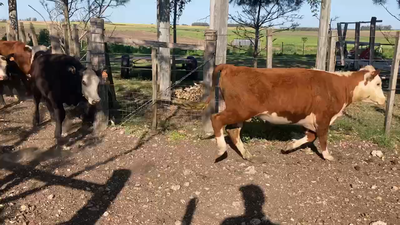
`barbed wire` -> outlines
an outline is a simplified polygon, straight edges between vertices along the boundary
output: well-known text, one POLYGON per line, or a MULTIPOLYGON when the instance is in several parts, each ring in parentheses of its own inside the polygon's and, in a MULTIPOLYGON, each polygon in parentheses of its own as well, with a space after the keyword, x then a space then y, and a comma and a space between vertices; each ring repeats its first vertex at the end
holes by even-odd
POLYGON ((208 60, 204 62, 189 73, 173 83, 173 84, 166 89, 157 93, 156 101, 153 103, 153 99, 147 101, 132 112, 123 118, 123 122, 120 124, 123 125, 130 119, 144 108, 147 106, 151 106, 156 103, 160 96, 165 93, 179 84, 184 80, 195 72, 201 67, 202 67, 207 63, 211 61, 215 56, 213 58, 208 60), (151 102, 152 104, 150 104, 151 102))

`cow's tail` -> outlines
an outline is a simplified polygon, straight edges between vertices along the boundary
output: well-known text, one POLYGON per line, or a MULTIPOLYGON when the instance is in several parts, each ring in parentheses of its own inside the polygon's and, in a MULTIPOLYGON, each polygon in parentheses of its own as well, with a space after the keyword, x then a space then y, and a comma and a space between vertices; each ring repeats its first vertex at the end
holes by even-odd
MULTIPOLYGON (((221 64, 217 66, 216 66, 213 72, 212 77, 212 84, 211 88, 210 93, 207 99, 205 100, 203 108, 204 110, 207 107, 211 100, 215 95, 215 88, 218 82, 218 73, 221 72, 230 65, 225 64, 221 64)), ((221 75, 222 77, 222 72, 221 75)))

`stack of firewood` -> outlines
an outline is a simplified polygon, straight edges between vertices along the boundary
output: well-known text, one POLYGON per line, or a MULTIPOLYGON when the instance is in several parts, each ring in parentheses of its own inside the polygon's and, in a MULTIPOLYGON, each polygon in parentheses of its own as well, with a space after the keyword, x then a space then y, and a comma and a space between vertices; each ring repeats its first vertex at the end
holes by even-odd
POLYGON ((194 86, 190 86, 185 88, 179 88, 174 90, 173 93, 173 97, 178 99, 196 102, 196 101, 200 101, 202 96, 204 92, 202 85, 198 84, 195 83, 194 86))

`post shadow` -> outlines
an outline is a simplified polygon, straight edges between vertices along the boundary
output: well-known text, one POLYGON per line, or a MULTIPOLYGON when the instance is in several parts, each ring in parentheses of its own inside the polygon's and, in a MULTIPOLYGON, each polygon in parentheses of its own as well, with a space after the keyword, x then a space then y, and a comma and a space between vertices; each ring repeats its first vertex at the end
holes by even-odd
POLYGON ((265 198, 264 194, 262 190, 259 186, 251 184, 251 185, 242 186, 238 189, 242 192, 242 198, 244 202, 245 210, 244 214, 240 216, 226 218, 220 225, 228 225, 247 224, 251 224, 250 222, 253 220, 259 220, 257 224, 262 225, 279 225, 279 224, 271 222, 265 215, 262 208, 265 202, 265 198))
POLYGON ((182 224, 189 225, 192 223, 193 218, 195 210, 196 210, 197 204, 198 199, 195 197, 196 198, 192 198, 187 205, 185 215, 184 215, 182 220, 182 224))

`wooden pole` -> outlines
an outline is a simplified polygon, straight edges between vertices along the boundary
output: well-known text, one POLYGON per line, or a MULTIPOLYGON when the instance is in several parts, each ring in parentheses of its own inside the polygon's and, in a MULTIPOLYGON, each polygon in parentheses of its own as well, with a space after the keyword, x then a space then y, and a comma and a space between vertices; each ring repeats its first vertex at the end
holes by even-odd
POLYGON ((325 70, 326 66, 326 62, 328 39, 328 30, 330 18, 331 4, 331 0, 322 0, 321 2, 320 19, 319 23, 318 42, 318 48, 315 67, 320 70, 325 70))
POLYGON ((335 70, 335 66, 336 56, 335 52, 336 48, 336 40, 337 40, 335 36, 333 36, 333 31, 331 31, 330 34, 329 44, 328 61, 328 71, 330 72, 334 72, 335 70))
POLYGON ((371 19, 370 30, 369 47, 370 48, 369 65, 373 65, 374 57, 375 38, 376 32, 376 23, 377 19, 376 17, 372 17, 371 19))
POLYGON ((13 39, 13 35, 10 33, 12 32, 11 25, 9 20, 8 19, 6 25, 7 41, 11 41, 15 40, 13 39))
POLYGON ((88 33, 86 36, 87 41, 87 45, 86 60, 86 67, 91 68, 91 39, 90 41, 91 37, 88 33))
POLYGON ((20 39, 20 41, 26 44, 27 42, 25 30, 23 22, 20 22, 19 28, 20 34, 21 41, 20 39))
POLYGON ((338 23, 337 26, 338 37, 339 43, 340 58, 340 62, 341 66, 344 66, 345 65, 344 52, 344 48, 343 37, 342 32, 341 23, 338 23))
POLYGON ((58 33, 56 27, 58 25, 54 24, 50 24, 49 26, 50 34, 51 48, 52 46, 52 53, 57 54, 61 54, 64 52, 62 52, 59 40, 58 33))
POLYGON ((70 44, 69 37, 68 28, 67 24, 63 24, 62 26, 63 30, 64 42, 64 50, 66 55, 70 55, 70 44))
POLYGON ((18 40, 20 39, 19 36, 18 22, 17 5, 17 0, 8 0, 9 12, 9 18, 11 26, 11 35, 13 35, 13 40, 18 40))
POLYGON ((152 122, 152 129, 155 130, 157 129, 157 86, 158 86, 157 83, 157 52, 156 48, 152 48, 151 59, 152 57, 152 109, 153 113, 152 122))
MULTIPOLYGON (((91 61, 92 69, 101 73, 106 67, 105 49, 104 42, 104 20, 97 18, 90 18, 90 37, 91 61)), ((97 105, 97 118, 98 118, 97 122, 104 127, 107 127, 109 119, 109 98, 108 100, 109 87, 106 79, 101 79, 99 86, 99 94, 101 99, 100 104, 97 105)))
POLYGON ((391 68, 391 73, 389 85, 389 90, 385 116, 385 135, 389 135, 390 134, 391 124, 393 113, 394 102, 395 98, 397 81, 399 69, 400 57, 400 32, 398 31, 397 30, 396 37, 395 50, 391 68))
POLYGON ((217 35, 218 37, 217 42, 216 57, 215 61, 216 65, 222 64, 226 63, 227 48, 228 38, 228 26, 229 4, 229 0, 210 0, 210 29, 217 31, 217 35))
MULTIPOLYGON (((171 74, 170 47, 163 48, 165 47, 160 47, 158 56, 160 81, 161 100, 169 102, 171 99, 171 91, 169 88, 171 84, 171 74)), ((157 17, 158 33, 158 41, 163 42, 170 43, 170 4, 169 0, 158 0, 158 5, 157 3, 158 9, 157 17)))
POLYGON ((281 53, 283 56, 284 52, 284 42, 282 42, 281 47, 281 53))
POLYGON ((267 33, 266 36, 267 40, 266 41, 266 67, 268 68, 272 68, 273 49, 272 41, 273 37, 273 30, 271 29, 267 29, 266 32, 267 33))
POLYGON ((33 46, 37 46, 38 45, 38 41, 34 26, 32 22, 30 24, 30 31, 33 43, 33 46))
POLYGON ((77 24, 73 24, 73 36, 74 44, 73 51, 71 51, 73 56, 75 56, 79 58, 80 58, 80 46, 79 37, 79 33, 78 29, 77 24))
MULTIPOLYGON (((210 92, 212 85, 212 75, 216 64, 215 61, 215 55, 217 48, 217 31, 209 29, 205 31, 205 42, 204 61, 208 63, 206 63, 203 68, 203 83, 205 90, 204 94, 203 99, 207 98, 210 94, 210 92)), ((211 101, 206 110, 203 111, 202 119, 203 123, 203 130, 207 133, 212 131, 212 128, 210 118, 213 113, 219 110, 215 106, 211 101)), ((215 96, 219 96, 219 91, 215 91, 215 96)), ((222 104, 221 97, 219 103, 222 104)))
POLYGON ((355 37, 354 54, 354 60, 355 58, 354 65, 355 69, 358 70, 359 68, 359 50, 360 34, 360 24, 361 23, 357 22, 355 28, 355 37))

